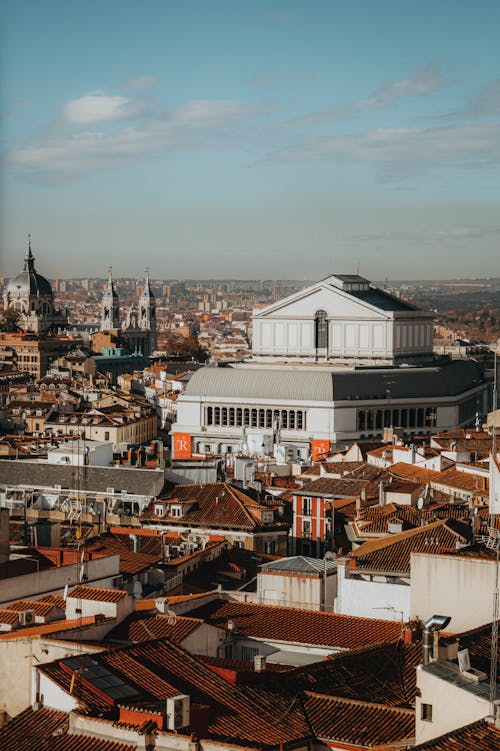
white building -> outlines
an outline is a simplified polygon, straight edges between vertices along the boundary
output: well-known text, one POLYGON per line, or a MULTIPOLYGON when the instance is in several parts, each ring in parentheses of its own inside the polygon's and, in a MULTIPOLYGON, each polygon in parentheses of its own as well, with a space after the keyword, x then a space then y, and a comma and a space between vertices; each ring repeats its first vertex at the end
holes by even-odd
POLYGON ((342 445, 363 438, 380 438, 387 427, 397 428, 399 433, 409 435, 443 431, 473 423, 477 412, 486 413, 486 386, 482 369, 476 361, 432 357, 432 316, 374 287, 366 280, 356 276, 333 276, 279 302, 254 312, 253 361, 226 367, 205 367, 195 373, 177 403, 177 422, 173 428, 173 458, 188 459, 195 453, 225 454, 239 451, 256 455, 280 455, 286 459, 317 457, 318 451, 325 456, 333 445, 342 445))
POLYGON ((253 353, 255 358, 275 361, 330 361, 363 364, 394 364, 418 357, 427 357, 432 353, 433 337, 433 316, 377 288, 367 280, 357 275, 331 275, 325 279, 280 301, 253 312, 253 353))

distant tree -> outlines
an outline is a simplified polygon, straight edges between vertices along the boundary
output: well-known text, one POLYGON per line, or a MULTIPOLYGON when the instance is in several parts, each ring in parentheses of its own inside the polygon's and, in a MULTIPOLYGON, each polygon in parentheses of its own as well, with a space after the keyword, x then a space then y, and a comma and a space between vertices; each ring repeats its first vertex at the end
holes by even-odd
POLYGON ((10 333, 19 331, 19 325, 20 313, 12 309, 8 309, 0 315, 0 331, 10 333))
POLYGON ((169 335, 167 338, 165 348, 167 350, 168 354, 188 360, 194 360, 198 362, 205 362, 208 358, 209 355, 206 349, 200 344, 198 339, 194 336, 185 337, 181 336, 169 335))

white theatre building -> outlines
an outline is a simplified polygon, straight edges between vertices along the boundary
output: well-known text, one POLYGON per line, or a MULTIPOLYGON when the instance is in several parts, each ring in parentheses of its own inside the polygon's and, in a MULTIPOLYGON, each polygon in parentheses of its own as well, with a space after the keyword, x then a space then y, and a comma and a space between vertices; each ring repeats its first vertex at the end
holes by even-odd
POLYGON ((274 455, 296 459, 318 458, 330 449, 358 439, 381 437, 385 428, 393 427, 408 435, 434 432, 472 424, 477 416, 487 412, 487 387, 481 367, 475 360, 452 360, 434 357, 432 351, 433 320, 431 315, 373 286, 368 280, 356 275, 334 275, 269 306, 255 310, 253 317, 253 356, 251 361, 223 367, 208 366, 196 372, 178 402, 178 421, 173 427, 173 458, 188 458, 194 454, 242 452, 255 455, 274 455))

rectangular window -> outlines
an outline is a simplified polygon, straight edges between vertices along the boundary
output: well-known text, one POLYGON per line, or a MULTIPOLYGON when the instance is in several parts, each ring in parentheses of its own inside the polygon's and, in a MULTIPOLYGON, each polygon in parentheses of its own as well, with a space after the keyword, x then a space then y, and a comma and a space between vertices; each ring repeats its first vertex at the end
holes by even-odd
POLYGON ((212 425, 213 423, 213 408, 211 407, 207 407, 207 416, 206 421, 207 425, 212 425))
POLYGON ((311 498, 303 498, 302 509, 303 516, 304 515, 311 515, 311 498))
POLYGON ((297 425, 297 429, 300 430, 305 429, 305 426, 303 417, 304 413, 302 411, 298 411, 297 414, 297 421, 296 419, 297 425))
POLYGON ((250 410, 247 408, 244 409, 243 421, 243 425, 246 427, 250 425, 250 410))
POLYGON ((264 426, 265 428, 265 410, 263 409, 259 409, 259 427, 263 428, 264 426))
POLYGON ((307 540, 311 538, 311 521, 309 520, 303 520, 302 525, 302 537, 307 540))
POLYGON ((273 419, 272 410, 268 409, 266 411, 266 427, 268 428, 272 428, 273 426, 273 419))
POLYGON ((235 409, 233 408, 229 408, 229 424, 230 426, 234 426, 235 422, 235 409))
POLYGON ((236 425, 240 427, 242 426, 242 410, 241 408, 237 408, 236 413, 236 425))
POLYGON ((218 407, 217 406, 214 410, 214 424, 216 425, 220 425, 220 408, 218 407))
POLYGON ((104 439, 105 441, 109 441, 110 437, 110 435, 109 431, 105 431, 104 435, 104 439))
POLYGON ((258 413, 257 409, 252 409, 251 412, 251 426, 253 427, 257 427, 257 421, 258 413))
POLYGON ((423 721, 432 722, 432 705, 424 703, 422 703, 421 706, 421 720, 423 721))
POLYGON ((295 429, 295 413, 294 411, 290 411, 289 416, 289 428, 291 429, 295 429))

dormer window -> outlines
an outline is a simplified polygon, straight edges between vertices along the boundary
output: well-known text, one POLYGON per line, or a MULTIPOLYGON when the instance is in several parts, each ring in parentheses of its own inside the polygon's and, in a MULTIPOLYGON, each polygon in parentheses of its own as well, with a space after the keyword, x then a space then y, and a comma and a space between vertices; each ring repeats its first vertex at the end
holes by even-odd
POLYGON ((182 516, 182 510, 181 506, 172 506, 171 509, 171 516, 175 517, 179 517, 182 516))
POLYGON ((156 517, 157 516, 164 516, 165 512, 163 504, 155 504, 154 508, 156 517))

